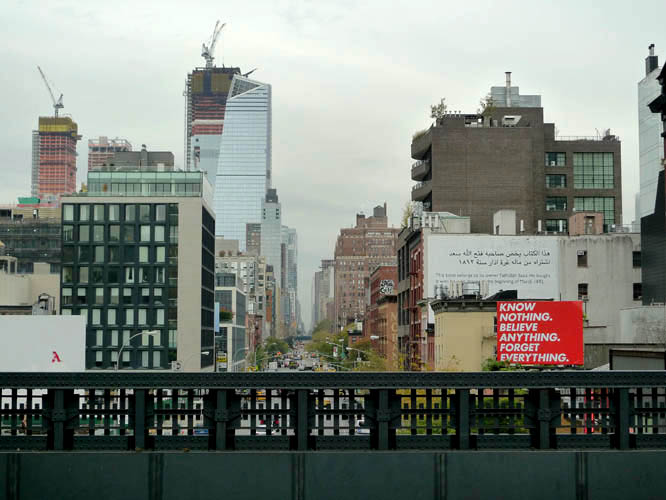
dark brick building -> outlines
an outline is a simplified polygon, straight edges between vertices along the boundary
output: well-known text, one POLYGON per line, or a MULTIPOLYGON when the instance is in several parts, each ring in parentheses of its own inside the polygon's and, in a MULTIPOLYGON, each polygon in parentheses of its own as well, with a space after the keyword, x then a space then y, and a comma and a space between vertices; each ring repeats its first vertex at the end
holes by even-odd
MULTIPOLYGON (((556 137, 554 123, 544 123, 543 107, 516 107, 523 102, 515 98, 513 107, 488 107, 483 114, 447 114, 428 130, 415 134, 411 147, 411 155, 417 161, 411 168, 411 179, 420 182, 412 188, 412 200, 423 202, 425 211, 447 212, 470 217, 472 233, 493 233, 493 213, 502 209, 516 209, 518 230, 533 233, 541 231, 567 232, 567 219, 576 211, 594 211, 603 213, 605 230, 622 223, 620 140, 608 131, 597 137, 556 137)), ((517 87, 510 87, 514 96, 518 96, 517 87)))

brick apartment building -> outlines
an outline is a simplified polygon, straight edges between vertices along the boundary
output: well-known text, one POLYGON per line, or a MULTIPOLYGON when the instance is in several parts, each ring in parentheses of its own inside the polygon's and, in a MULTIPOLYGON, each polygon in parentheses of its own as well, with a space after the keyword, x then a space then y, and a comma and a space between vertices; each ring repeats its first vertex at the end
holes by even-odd
POLYGON ((371 272, 378 266, 390 266, 396 263, 396 248, 399 228, 388 227, 388 222, 386 204, 374 208, 372 216, 368 217, 362 214, 357 214, 355 227, 341 229, 336 244, 334 257, 335 263, 335 273, 334 277, 335 287, 335 324, 339 328, 354 320, 360 320, 365 316, 366 296, 366 284, 371 272))
POLYGON ((386 360, 388 369, 396 369, 398 360, 397 329, 397 295, 396 295, 398 279, 397 265, 377 267, 371 274, 369 280, 370 302, 367 309, 364 325, 364 333, 367 338, 371 338, 381 354, 386 360))

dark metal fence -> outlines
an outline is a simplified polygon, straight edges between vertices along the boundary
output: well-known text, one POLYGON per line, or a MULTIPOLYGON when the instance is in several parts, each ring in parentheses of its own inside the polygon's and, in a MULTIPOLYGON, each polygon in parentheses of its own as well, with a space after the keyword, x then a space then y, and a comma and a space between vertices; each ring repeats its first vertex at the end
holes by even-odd
POLYGON ((569 372, 402 373, 194 373, 0 373, 1 402, 0 407, 0 450, 183 450, 302 450, 586 449, 666 448, 666 372, 569 372))

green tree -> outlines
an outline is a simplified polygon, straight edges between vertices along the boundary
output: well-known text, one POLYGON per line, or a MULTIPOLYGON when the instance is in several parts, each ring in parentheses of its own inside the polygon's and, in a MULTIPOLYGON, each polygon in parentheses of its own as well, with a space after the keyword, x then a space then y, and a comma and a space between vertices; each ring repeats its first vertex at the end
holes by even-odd
POLYGON ((493 112, 495 108, 493 100, 490 94, 487 94, 484 98, 480 100, 480 107, 477 111, 478 114, 485 116, 489 115, 493 112))
POLYGON ((409 221, 414 212, 414 202, 409 201, 404 205, 401 221, 401 227, 404 228, 408 227, 409 223, 409 221))
POLYGON ((288 344, 284 340, 274 337, 270 337, 266 339, 264 347, 265 352, 270 355, 274 355, 278 353, 278 352, 282 353, 286 353, 289 349, 288 344))

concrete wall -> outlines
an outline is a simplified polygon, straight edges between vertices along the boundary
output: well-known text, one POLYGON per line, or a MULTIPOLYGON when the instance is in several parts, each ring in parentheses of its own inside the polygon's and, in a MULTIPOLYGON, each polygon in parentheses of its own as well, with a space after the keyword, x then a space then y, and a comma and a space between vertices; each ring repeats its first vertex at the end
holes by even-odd
POLYGON ((588 302, 583 306, 590 327, 605 327, 603 331, 591 331, 585 342, 607 341, 618 337, 620 329, 620 309, 638 306, 642 302, 633 300, 633 283, 641 283, 641 269, 633 267, 633 250, 640 250, 640 235, 636 233, 566 237, 560 238, 560 300, 578 300, 578 283, 588 283, 588 302), (578 267, 578 250, 587 251, 587 267, 578 267))
POLYGON ((46 293, 55 298, 55 310, 59 312, 60 290, 60 278, 58 273, 50 274, 50 264, 38 263, 34 263, 34 274, 16 274, 0 273, 0 305, 31 305, 35 303, 40 294, 46 293))
POLYGON ((7 500, 55 498, 67 498, 71 500, 146 498, 161 500, 200 498, 328 500, 404 499, 417 500, 431 499, 512 498, 611 500, 633 498, 662 498, 666 487, 666 476, 663 472, 666 451, 472 451, 347 452, 286 453, 266 452, 239 452, 219 453, 191 452, 147 453, 92 452, 0 453, 0 491, 7 500))

